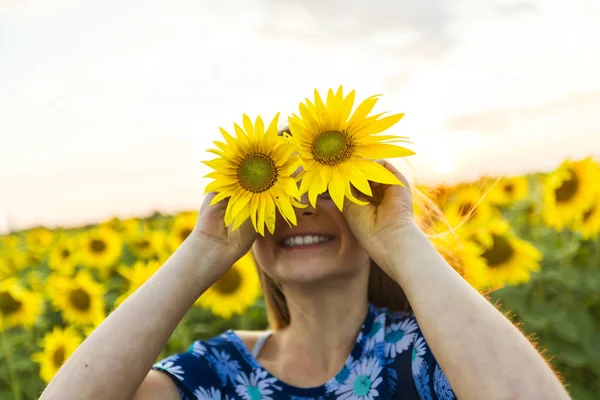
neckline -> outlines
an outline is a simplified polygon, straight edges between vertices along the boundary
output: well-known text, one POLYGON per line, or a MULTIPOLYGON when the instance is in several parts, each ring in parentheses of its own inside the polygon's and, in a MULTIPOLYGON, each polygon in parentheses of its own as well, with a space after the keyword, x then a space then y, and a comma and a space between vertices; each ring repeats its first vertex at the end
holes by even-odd
POLYGON ((254 369, 259 369, 267 374, 265 379, 274 378, 282 390, 292 394, 305 396, 313 394, 318 394, 326 387, 331 387, 334 391, 339 384, 337 380, 338 376, 344 374, 353 361, 360 359, 364 351, 363 339, 367 337, 373 326, 378 308, 369 303, 367 313, 358 334, 354 345, 344 364, 340 370, 324 384, 317 386, 304 388, 291 385, 273 375, 265 368, 258 361, 239 336, 231 329, 227 330, 228 335, 235 343, 235 347, 245 361, 254 369))

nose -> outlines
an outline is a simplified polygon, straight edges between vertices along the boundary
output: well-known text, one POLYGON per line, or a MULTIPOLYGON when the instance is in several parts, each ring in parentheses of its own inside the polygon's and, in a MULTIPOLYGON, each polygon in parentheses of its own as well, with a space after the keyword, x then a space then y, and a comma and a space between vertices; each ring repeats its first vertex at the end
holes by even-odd
POLYGON ((300 198, 300 203, 308 205, 304 208, 297 209, 299 210, 299 215, 305 217, 314 215, 317 211, 310 205, 307 192, 300 198))

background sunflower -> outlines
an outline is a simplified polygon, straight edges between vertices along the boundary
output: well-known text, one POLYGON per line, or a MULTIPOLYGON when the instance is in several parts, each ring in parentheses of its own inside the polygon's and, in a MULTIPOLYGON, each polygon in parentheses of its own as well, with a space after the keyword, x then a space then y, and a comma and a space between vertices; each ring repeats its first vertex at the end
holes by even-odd
POLYGON ((494 183, 492 188, 489 193, 489 198, 491 202, 500 205, 508 205, 522 200, 526 198, 529 192, 529 185, 527 177, 519 176, 515 176, 511 177, 505 177, 500 179, 494 183))
POLYGON ((102 228, 94 229, 88 231, 83 234, 80 241, 79 252, 80 259, 82 264, 89 267, 96 268, 101 274, 104 280, 108 277, 119 259, 121 255, 123 245, 123 241, 120 235, 114 230, 103 226, 102 228))
POLYGON ((56 275, 51 275, 48 279, 48 294, 54 307, 60 311, 65 321, 69 323, 81 326, 96 326, 106 317, 105 302, 104 297, 106 290, 102 284, 95 281, 92 276, 86 271, 79 271, 76 276, 72 278, 56 275))
POLYGON ((560 230, 575 222, 592 206, 600 189, 600 167, 590 158, 577 161, 566 161, 560 165, 558 169, 547 177, 544 189, 544 218, 547 225, 560 230))
POLYGON ((241 314, 251 305, 256 302, 261 292, 259 279, 251 253, 248 253, 235 263, 222 278, 221 278, 198 299, 195 304, 198 306, 209 309, 213 314, 225 318, 229 318, 235 314, 241 314))
POLYGON ((508 222, 503 220, 499 220, 493 222, 487 231, 478 231, 473 240, 482 247, 481 257, 485 260, 487 268, 487 278, 490 288, 498 288, 508 284, 513 285, 527 282, 530 278, 530 274, 540 269, 540 262, 542 258, 542 254, 530 243, 516 237, 510 230, 510 226, 508 222))
POLYGON ((32 359, 40 365, 40 376, 45 383, 49 383, 61 366, 67 360, 80 344, 84 340, 81 336, 73 327, 69 327, 62 329, 58 327, 54 327, 53 331, 46 334, 41 342, 42 352, 32 354, 32 359))
POLYGON ((39 294, 25 289, 21 285, 16 278, 7 278, 0 281, 0 331, 8 328, 21 326, 27 328, 34 326, 42 311, 43 299, 39 294))
POLYGON ((118 297, 115 303, 115 308, 119 305, 132 294, 141 286, 160 268, 161 264, 159 261, 139 261, 131 266, 122 266, 118 268, 118 272, 126 279, 125 288, 124 292, 118 297))
POLYGON ((62 235, 51 248, 48 257, 48 265, 57 273, 70 276, 75 272, 75 269, 78 262, 77 245, 73 238, 62 235))
POLYGON ((185 212, 176 216, 173 222, 173 224, 167 238, 171 251, 174 252, 192 232, 195 226, 197 217, 196 213, 189 212, 185 212))

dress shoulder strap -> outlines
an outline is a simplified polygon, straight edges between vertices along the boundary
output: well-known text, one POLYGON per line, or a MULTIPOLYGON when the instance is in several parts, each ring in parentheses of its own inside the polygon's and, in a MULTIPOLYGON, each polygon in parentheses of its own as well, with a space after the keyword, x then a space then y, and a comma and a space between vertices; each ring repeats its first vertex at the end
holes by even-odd
POLYGON ((272 332, 271 331, 267 331, 259 337, 256 342, 252 350, 252 356, 256 359, 261 350, 268 339, 272 334, 272 332))

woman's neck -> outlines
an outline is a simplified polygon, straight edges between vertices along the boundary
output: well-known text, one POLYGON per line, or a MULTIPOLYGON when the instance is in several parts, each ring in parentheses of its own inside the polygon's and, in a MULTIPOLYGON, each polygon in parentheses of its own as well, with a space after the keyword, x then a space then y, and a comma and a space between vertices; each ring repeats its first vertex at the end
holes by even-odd
POLYGON ((337 373, 347 358, 355 344, 357 336, 368 311, 367 288, 366 280, 368 276, 359 276, 346 280, 339 280, 334 283, 306 286, 294 285, 287 285, 284 289, 289 310, 291 323, 288 327, 277 333, 282 347, 286 352, 290 351, 294 358, 302 357, 309 366, 324 373, 337 373))

